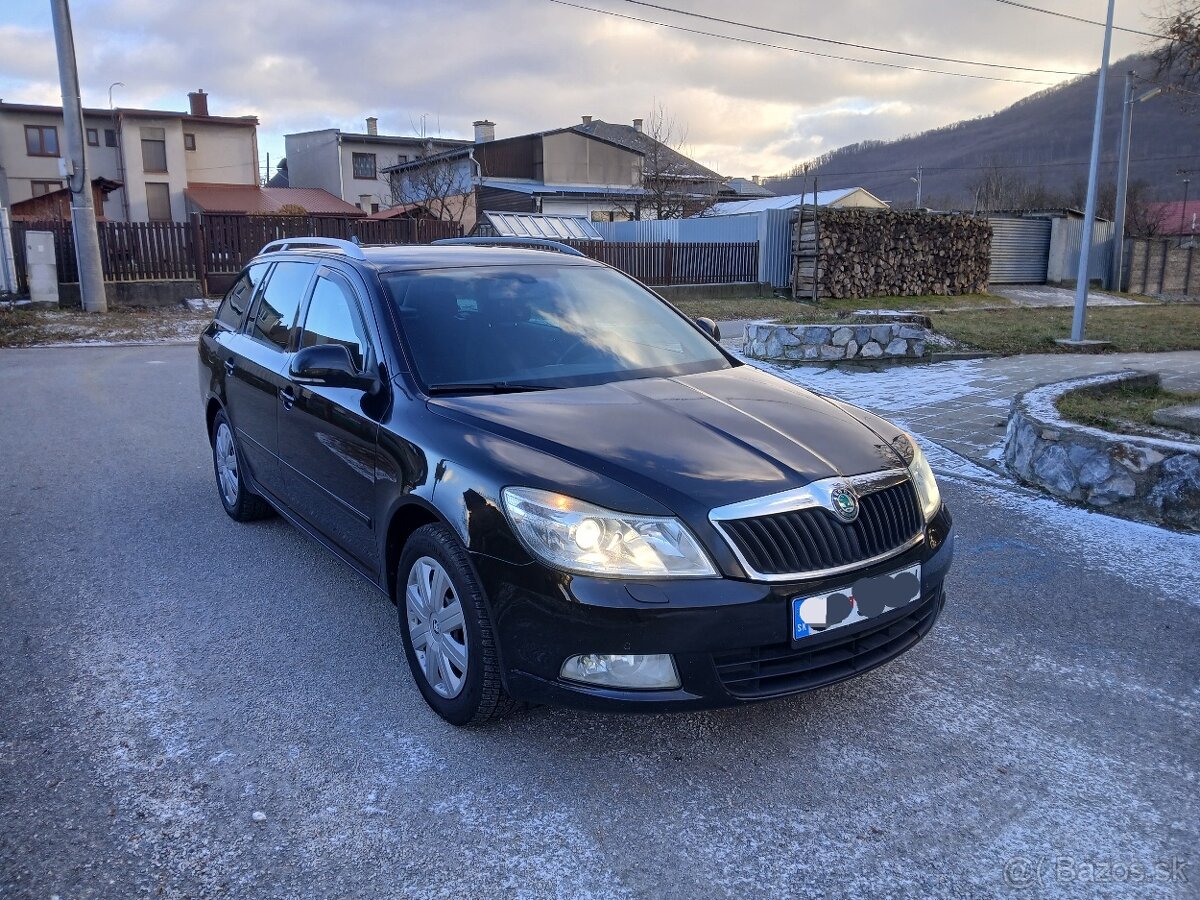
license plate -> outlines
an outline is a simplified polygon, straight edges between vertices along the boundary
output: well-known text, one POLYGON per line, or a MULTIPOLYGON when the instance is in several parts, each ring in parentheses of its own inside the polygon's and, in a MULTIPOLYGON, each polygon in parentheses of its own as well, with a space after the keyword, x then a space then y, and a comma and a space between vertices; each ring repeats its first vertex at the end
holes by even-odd
POLYGON ((917 600, 921 591, 920 563, 899 571, 859 580, 844 588, 825 594, 793 598, 791 612, 793 641, 869 619, 917 600))

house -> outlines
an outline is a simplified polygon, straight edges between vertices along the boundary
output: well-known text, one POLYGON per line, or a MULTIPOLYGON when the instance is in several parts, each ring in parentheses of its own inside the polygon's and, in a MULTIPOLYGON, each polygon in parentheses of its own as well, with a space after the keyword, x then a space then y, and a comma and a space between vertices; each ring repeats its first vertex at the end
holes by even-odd
POLYGON ((377 117, 367 117, 365 133, 347 133, 335 128, 289 134, 284 135, 286 164, 280 163, 289 187, 322 189, 370 214, 397 205, 384 169, 428 154, 467 145, 468 141, 379 134, 377 117))
POLYGON ((462 214, 464 227, 470 229, 483 212, 528 212, 587 217, 594 221, 677 217, 713 204, 723 177, 644 133, 642 119, 634 119, 632 125, 614 124, 584 116, 580 124, 497 140, 493 121, 475 121, 475 142, 392 165, 382 170, 396 182, 395 193, 411 201, 455 194, 472 199, 474 208, 462 214))
MULTIPOLYGON (((259 181, 257 134, 258 119, 253 116, 230 117, 209 115, 207 94, 200 90, 189 93, 189 112, 118 108, 112 109, 83 109, 86 160, 89 176, 119 185, 96 207, 97 215, 112 221, 185 221, 186 214, 185 191, 190 184, 217 182, 257 185, 259 181)), ((68 187, 61 166, 65 140, 62 107, 0 102, 0 206, 10 206, 68 187)))
POLYGON ((361 210, 324 190, 313 188, 260 187, 256 185, 224 184, 191 184, 185 192, 189 212, 226 213, 264 215, 279 214, 281 210, 294 211, 298 208, 313 216, 340 216, 361 217, 365 215, 361 210))
POLYGON ((1157 224, 1157 231, 1159 235, 1187 238, 1200 235, 1200 199, 1189 201, 1176 201, 1147 204, 1147 219, 1157 224))
POLYGON ((776 196, 720 202, 703 212, 705 216, 734 215, 763 212, 769 210, 790 209, 805 205, 829 206, 837 208, 848 207, 887 208, 887 204, 860 186, 820 191, 816 193, 776 196))

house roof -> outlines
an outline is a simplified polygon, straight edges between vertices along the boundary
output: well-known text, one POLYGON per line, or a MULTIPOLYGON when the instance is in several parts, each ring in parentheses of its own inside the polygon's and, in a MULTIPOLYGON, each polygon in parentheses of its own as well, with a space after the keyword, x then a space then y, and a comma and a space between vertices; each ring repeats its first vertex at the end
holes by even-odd
POLYGON ((609 123, 602 120, 594 119, 592 121, 571 127, 573 131, 608 142, 643 155, 653 152, 656 144, 661 148, 657 151, 663 157, 663 168, 676 177, 685 177, 708 180, 722 180, 719 174, 689 158, 630 125, 609 123))
POLYGON ((1200 234, 1200 200, 1189 200, 1186 204, 1182 201, 1175 201, 1147 204, 1151 219, 1158 223, 1161 235, 1187 235, 1200 234))
POLYGON ((184 195, 201 211, 210 212, 271 214, 290 204, 298 205, 313 215, 363 216, 363 211, 322 189, 314 188, 283 188, 271 187, 263 188, 256 185, 189 183, 184 195))
POLYGON ((716 203, 705 215, 732 215, 746 213, 754 213, 776 209, 789 209, 804 205, 812 205, 823 206, 830 205, 862 189, 855 187, 816 192, 815 197, 813 193, 777 196, 754 199, 732 201, 716 203))
POLYGON ((550 195, 555 194, 592 195, 600 197, 621 196, 643 196, 646 192, 642 187, 620 187, 591 184, 548 184, 541 182, 519 179, 495 178, 485 178, 480 181, 481 186, 529 194, 550 195))
MULTIPOLYGON (((220 116, 195 116, 187 112, 117 107, 113 109, 85 108, 82 111, 85 116, 99 116, 110 117, 116 114, 126 117, 159 118, 178 118, 189 121, 250 126, 257 126, 259 121, 257 116, 242 116, 238 117, 220 116)), ((0 100, 0 111, 49 113, 62 116, 62 107, 57 106, 34 104, 11 103, 0 100)))
POLYGON ((266 187, 271 188, 285 188, 290 186, 287 161, 285 156, 285 158, 280 159, 276 167, 276 172, 267 182, 266 187))
POLYGON ((722 187, 722 195, 727 189, 734 198, 745 199, 775 196, 774 192, 748 178, 735 177, 728 180, 722 187))

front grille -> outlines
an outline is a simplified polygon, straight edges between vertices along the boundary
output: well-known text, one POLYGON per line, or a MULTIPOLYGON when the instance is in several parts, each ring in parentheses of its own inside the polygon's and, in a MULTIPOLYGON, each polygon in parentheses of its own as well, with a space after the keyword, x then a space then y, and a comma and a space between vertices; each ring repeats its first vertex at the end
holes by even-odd
POLYGON ((719 677, 730 694, 743 698, 761 698, 810 690, 829 685, 883 664, 911 647, 929 632, 940 610, 942 594, 935 592, 916 604, 907 614, 840 637, 805 638, 818 643, 810 649, 794 649, 790 642, 714 654, 713 658, 719 677))
POLYGON ((851 566, 898 550, 913 540, 922 528, 922 515, 912 483, 907 481, 859 497, 859 517, 852 523, 843 523, 824 507, 811 507, 758 517, 718 522, 754 573, 764 575, 796 574, 851 566))

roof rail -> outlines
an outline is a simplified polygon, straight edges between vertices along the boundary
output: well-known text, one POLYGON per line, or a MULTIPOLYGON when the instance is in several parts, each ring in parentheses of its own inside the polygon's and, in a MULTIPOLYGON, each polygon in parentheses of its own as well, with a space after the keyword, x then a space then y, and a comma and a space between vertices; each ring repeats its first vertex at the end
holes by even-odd
POLYGON ((260 255, 292 249, 302 249, 306 247, 321 249, 337 250, 354 259, 365 260, 365 255, 357 242, 343 239, 320 237, 298 237, 281 239, 269 242, 260 251, 260 255))
POLYGON ((567 244, 549 239, 518 237, 462 237, 458 238, 449 238, 433 241, 433 245, 471 245, 528 247, 534 249, 543 249, 580 257, 586 257, 581 251, 567 244))

